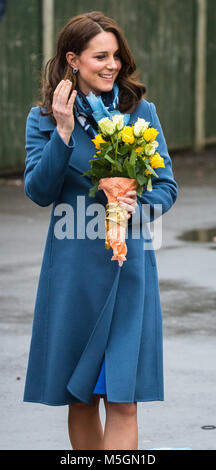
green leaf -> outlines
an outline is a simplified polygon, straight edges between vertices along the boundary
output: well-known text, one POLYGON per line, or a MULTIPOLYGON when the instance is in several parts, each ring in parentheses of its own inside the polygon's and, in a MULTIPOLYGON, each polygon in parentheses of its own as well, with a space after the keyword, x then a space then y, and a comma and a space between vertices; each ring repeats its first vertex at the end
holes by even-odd
POLYGON ((152 183, 151 176, 149 179, 148 177, 147 190, 151 192, 152 190, 152 183))
POLYGON ((127 167, 126 166, 128 174, 130 178, 136 178, 136 172, 134 166, 129 163, 131 162, 128 162, 127 167))
POLYGON ((98 159, 94 158, 94 159, 89 160, 90 165, 95 163, 96 161, 100 161, 100 159, 98 159))
POLYGON ((152 167, 147 163, 145 164, 147 169, 150 171, 152 171, 152 167))
POLYGON ((100 143, 101 150, 103 148, 104 149, 108 149, 106 148, 111 147, 113 146, 109 143, 111 142, 107 142, 103 143, 100 143))
POLYGON ((144 186, 145 185, 138 185, 136 190, 137 194, 137 195, 141 197, 143 192, 144 186))
POLYGON ((93 166, 96 167, 104 167, 106 166, 106 162, 105 164, 104 160, 100 159, 98 160, 94 160, 93 162, 93 166))
POLYGON ((158 177, 157 173, 154 171, 150 165, 146 163, 146 167, 151 173, 152 174, 157 177, 158 177))
POLYGON ((137 174, 137 180, 140 185, 142 185, 146 183, 147 181, 147 176, 142 174, 137 174))
POLYGON ((123 170, 121 163, 118 161, 116 161, 114 166, 114 170, 116 170, 122 172, 123 170))
POLYGON ((91 169, 87 171, 83 174, 80 176, 84 176, 91 173, 92 170, 91 169))
POLYGON ((101 148, 101 150, 106 151, 106 153, 107 153, 114 148, 112 146, 110 143, 105 143, 107 144, 100 144, 101 148))
POLYGON ((136 149, 132 149, 130 159, 130 164, 134 166, 137 158, 137 154, 135 150, 136 149))
POLYGON ((122 156, 129 152, 130 148, 128 145, 124 145, 119 148, 117 153, 120 155, 122 155, 122 156))
POLYGON ((106 154, 104 157, 105 160, 107 160, 112 163, 115 164, 115 160, 113 160, 110 156, 106 154))
POLYGON ((127 165, 129 162, 129 161, 128 157, 126 157, 123 163, 123 168, 126 169, 127 169, 127 165))
POLYGON ((93 187, 89 189, 89 197, 95 197, 96 193, 98 189, 98 183, 93 186, 93 187))

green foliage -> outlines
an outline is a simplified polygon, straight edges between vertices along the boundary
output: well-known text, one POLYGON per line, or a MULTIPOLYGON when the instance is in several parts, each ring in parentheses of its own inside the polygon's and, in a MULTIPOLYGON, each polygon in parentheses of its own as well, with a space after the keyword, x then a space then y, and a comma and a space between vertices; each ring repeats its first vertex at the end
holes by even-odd
MULTIPOLYGON (((91 168, 81 176, 91 175, 91 180, 93 184, 89 191, 89 197, 95 197, 100 179, 108 177, 123 177, 136 179, 138 183, 137 190, 137 195, 141 196, 145 185, 147 186, 147 190, 152 191, 152 176, 159 178, 151 165, 151 158, 145 152, 145 147, 148 143, 148 151, 149 149, 149 142, 145 141, 144 138, 137 137, 134 133, 134 125, 130 126, 124 126, 120 131, 115 128, 115 131, 108 136, 106 132, 102 132, 100 128, 100 120, 99 123, 99 128, 101 132, 92 140, 98 150, 97 152, 89 162, 91 168), (125 129, 132 133, 133 137, 130 141, 123 133, 125 129), (146 170, 148 171, 146 175, 146 170)), ((155 140, 152 144, 157 148, 158 143, 155 140)))

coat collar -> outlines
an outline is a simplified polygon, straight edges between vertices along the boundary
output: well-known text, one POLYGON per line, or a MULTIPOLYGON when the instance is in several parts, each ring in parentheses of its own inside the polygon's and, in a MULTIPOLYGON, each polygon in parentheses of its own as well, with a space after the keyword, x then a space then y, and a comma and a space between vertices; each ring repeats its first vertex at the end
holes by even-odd
MULTIPOLYGON (((54 124, 51 120, 50 116, 43 116, 39 114, 39 130, 44 131, 54 131, 56 124, 54 124)), ((141 102, 136 109, 131 113, 130 119, 127 125, 129 125, 136 120, 140 110, 141 102)), ((79 166, 75 165, 73 158, 70 158, 68 164, 68 165, 74 169, 79 173, 82 175, 85 171, 80 168, 79 166)), ((90 179, 90 175, 86 175, 87 178, 90 179)), ((46 108, 42 108, 43 111, 46 108)))
MULTIPOLYGON (((56 129, 56 124, 54 124, 51 120, 50 116, 43 116, 39 114, 39 130, 44 131, 54 131, 55 127, 56 129)), ((85 171, 83 170, 78 166, 74 163, 73 158, 69 158, 68 165, 74 169, 79 173, 82 175, 85 171)), ((90 178, 90 176, 86 175, 86 177, 90 178)), ((44 110, 44 108, 41 109, 44 110)))
MULTIPOLYGON (((55 129, 56 125, 51 120, 50 116, 43 116, 39 114, 39 130, 44 131, 50 131, 55 129)), ((44 110, 44 108, 41 109, 44 110)))
MULTIPOLYGON (((39 129, 43 131, 50 131, 55 129, 56 125, 51 120, 50 116, 43 116, 39 114, 39 129)), ((130 119, 127 125, 129 125, 137 118, 137 114, 139 114, 140 107, 140 103, 137 108, 131 113, 130 119)), ((44 110, 44 108, 41 109, 44 110)))

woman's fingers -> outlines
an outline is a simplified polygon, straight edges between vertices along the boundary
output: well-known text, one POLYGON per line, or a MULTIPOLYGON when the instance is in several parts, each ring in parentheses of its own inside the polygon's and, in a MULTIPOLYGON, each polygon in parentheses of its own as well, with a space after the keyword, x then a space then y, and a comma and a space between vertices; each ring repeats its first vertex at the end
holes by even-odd
POLYGON ((134 196, 135 197, 117 197, 117 198, 119 202, 120 206, 124 207, 129 213, 134 213, 135 211, 135 207, 137 207, 136 195, 136 191, 130 191, 125 194, 129 195, 130 194, 134 196))
POLYGON ((62 80, 57 86, 54 92, 53 96, 52 111, 57 123, 57 127, 59 131, 63 131, 64 133, 69 135, 73 131, 75 123, 74 124, 73 106, 77 93, 76 89, 72 91, 70 98, 69 97, 71 91, 72 83, 70 80, 62 80))
POLYGON ((77 90, 73 90, 70 97, 68 101, 68 105, 73 107, 75 99, 76 99, 77 94, 77 90))
POLYGON ((125 203, 130 204, 132 205, 137 206, 137 204, 136 200, 132 198, 122 197, 121 197, 116 198, 120 201, 125 202, 125 203))
POLYGON ((138 205, 135 199, 131 198, 123 197, 119 197, 117 198, 119 202, 119 203, 123 203, 123 206, 125 203, 125 206, 132 207, 134 209, 138 205))
POLYGON ((129 212, 130 212, 134 213, 135 211, 135 206, 133 205, 128 204, 123 202, 119 202, 119 205, 124 208, 129 212))
POLYGON ((76 97, 77 92, 75 89, 71 94, 71 96, 69 100, 68 99, 69 94, 71 90, 72 82, 68 80, 62 80, 57 86, 53 95, 53 105, 60 105, 64 106, 68 104, 72 106, 76 97))
POLYGON ((57 97, 61 88, 63 85, 63 80, 60 82, 59 83, 55 89, 55 90, 53 94, 53 104, 54 106, 57 100, 57 97))
POLYGON ((58 94, 57 97, 57 103, 60 105, 65 106, 67 104, 69 92, 70 92, 72 83, 66 82, 65 82, 60 89, 58 94))
POLYGON ((128 195, 135 196, 137 195, 136 190, 132 190, 130 192, 129 190, 126 194, 128 195))
POLYGON ((135 210, 135 206, 133 205, 128 204, 123 202, 119 202, 119 205, 125 208, 128 212, 133 212, 134 214, 135 210))

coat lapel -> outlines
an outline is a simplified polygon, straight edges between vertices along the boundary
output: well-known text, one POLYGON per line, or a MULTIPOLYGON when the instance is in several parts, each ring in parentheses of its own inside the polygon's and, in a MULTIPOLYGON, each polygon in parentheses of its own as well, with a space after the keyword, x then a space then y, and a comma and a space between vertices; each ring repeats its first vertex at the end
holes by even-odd
MULTIPOLYGON (((52 132, 55 130, 56 126, 51 120, 50 116, 45 116, 39 115, 39 130, 47 132, 52 132)), ((82 169, 73 162, 73 158, 70 157, 68 164, 71 167, 77 171, 78 173, 82 174, 86 171, 82 169)), ((86 177, 90 178, 87 174, 86 177)))
POLYGON ((51 120, 50 116, 43 116, 39 114, 39 130, 44 131, 49 131, 54 130, 56 126, 51 120))

